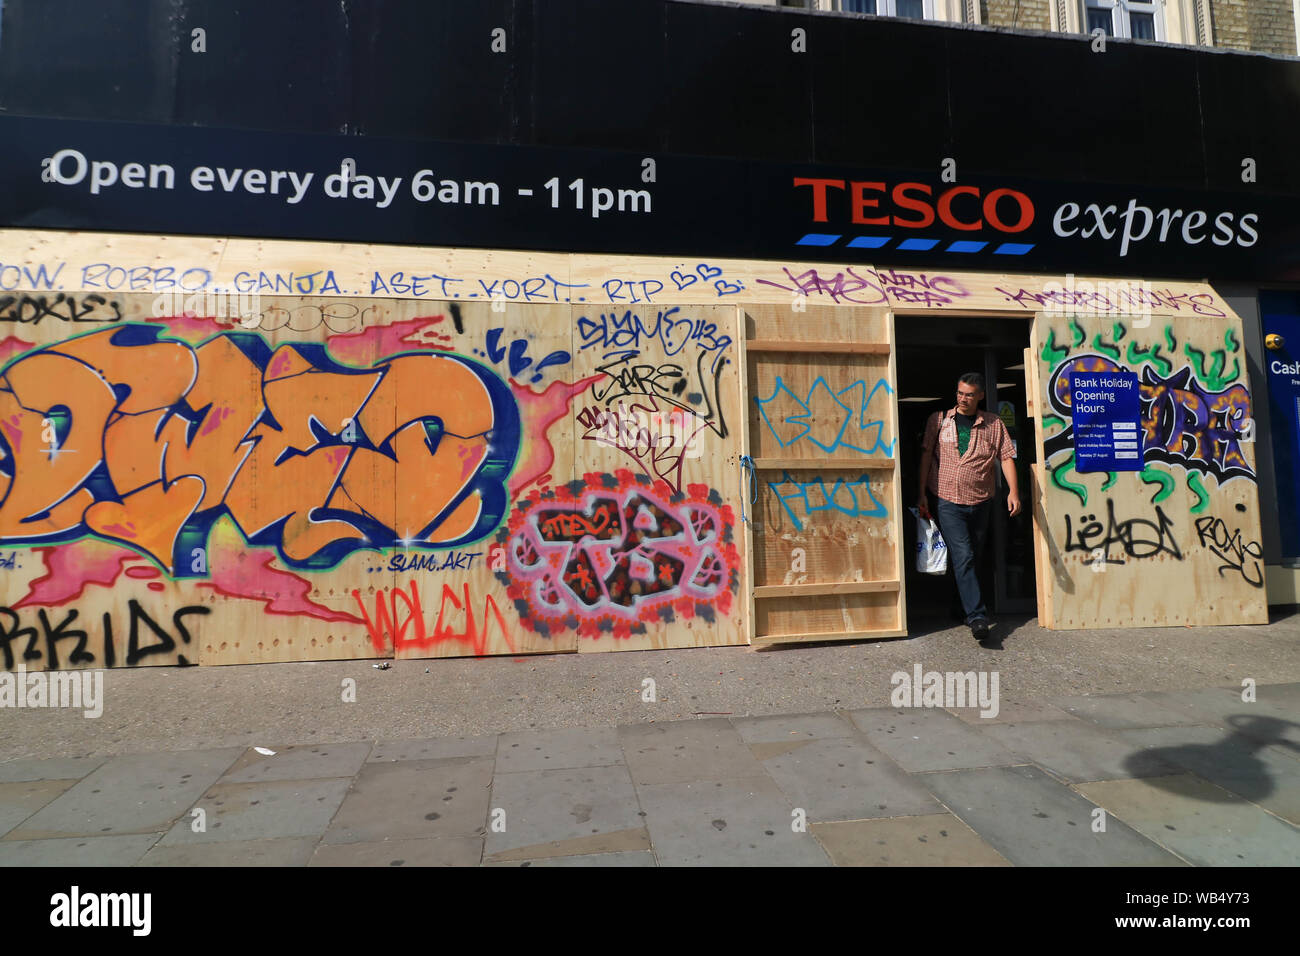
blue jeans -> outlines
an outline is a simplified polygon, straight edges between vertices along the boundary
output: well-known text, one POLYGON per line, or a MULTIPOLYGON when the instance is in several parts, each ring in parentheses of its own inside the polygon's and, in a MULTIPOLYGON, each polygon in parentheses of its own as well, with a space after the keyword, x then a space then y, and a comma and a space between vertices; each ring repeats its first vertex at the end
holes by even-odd
POLYGON ((982 556, 992 508, 993 499, 972 506, 956 504, 936 497, 936 515, 947 549, 967 623, 988 613, 981 592, 977 571, 978 562, 982 556))

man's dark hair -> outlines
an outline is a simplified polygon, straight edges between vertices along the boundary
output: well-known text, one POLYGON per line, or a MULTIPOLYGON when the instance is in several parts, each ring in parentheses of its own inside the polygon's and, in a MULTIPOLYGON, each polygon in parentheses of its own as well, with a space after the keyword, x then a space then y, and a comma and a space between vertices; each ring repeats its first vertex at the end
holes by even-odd
POLYGON ((959 382, 976 388, 982 392, 985 392, 985 380, 982 374, 977 372, 969 372, 964 374, 960 377, 959 382))

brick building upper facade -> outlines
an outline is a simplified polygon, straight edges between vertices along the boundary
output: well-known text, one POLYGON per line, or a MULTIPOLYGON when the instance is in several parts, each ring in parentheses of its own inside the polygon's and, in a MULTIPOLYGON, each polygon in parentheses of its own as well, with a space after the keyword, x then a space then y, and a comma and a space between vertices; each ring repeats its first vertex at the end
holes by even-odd
POLYGON ((1289 55, 1297 54, 1296 16, 1295 5, 1291 0, 1210 0, 1209 5, 1216 47, 1289 55))
POLYGON ((1024 30, 1086 34, 1101 28, 1108 36, 1292 56, 1297 55, 1300 38, 1300 0, 752 0, 763 5, 901 17, 1024 30))

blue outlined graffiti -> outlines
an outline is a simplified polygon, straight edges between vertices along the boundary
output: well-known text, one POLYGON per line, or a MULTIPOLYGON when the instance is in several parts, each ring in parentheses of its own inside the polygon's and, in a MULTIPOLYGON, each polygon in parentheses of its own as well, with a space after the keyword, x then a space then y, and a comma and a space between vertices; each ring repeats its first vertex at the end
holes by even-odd
MULTIPOLYGON (((519 338, 509 342, 508 367, 510 375, 516 377, 533 365, 533 358, 526 355, 530 342, 525 338, 519 338)), ((507 356, 507 349, 500 341, 504 328, 492 328, 487 331, 485 338, 485 350, 475 349, 475 354, 485 356, 495 365, 500 365, 507 356)), ((542 379, 542 370, 550 366, 565 365, 571 361, 571 356, 567 351, 557 350, 540 359, 534 369, 530 384, 535 384, 542 379)))
POLYGON ((855 480, 836 479, 831 488, 827 489, 825 479, 819 476, 803 483, 795 480, 785 471, 780 482, 768 482, 769 487, 793 522, 795 530, 802 530, 803 524, 789 502, 802 500, 805 517, 819 512, 837 511, 848 517, 887 517, 887 508, 875 498, 871 491, 869 477, 865 474, 855 480))
POLYGON ((777 375, 773 394, 766 399, 755 397, 760 414, 772 435, 783 449, 805 438, 827 454, 833 454, 843 448, 867 455, 882 451, 886 457, 893 457, 896 439, 885 442, 882 438, 885 422, 878 419, 869 419, 867 409, 878 391, 883 389, 887 395, 894 391, 885 379, 879 379, 868 392, 866 381, 860 380, 835 393, 820 375, 810 388, 805 399, 800 399, 777 375), (843 414, 829 443, 813 435, 813 423, 807 420, 814 407, 825 408, 831 403, 839 406, 843 414), (767 411, 770 405, 777 414, 775 423, 767 411), (784 398, 780 406, 773 406, 784 394, 784 398), (784 426, 785 436, 778 430, 777 425, 784 426))

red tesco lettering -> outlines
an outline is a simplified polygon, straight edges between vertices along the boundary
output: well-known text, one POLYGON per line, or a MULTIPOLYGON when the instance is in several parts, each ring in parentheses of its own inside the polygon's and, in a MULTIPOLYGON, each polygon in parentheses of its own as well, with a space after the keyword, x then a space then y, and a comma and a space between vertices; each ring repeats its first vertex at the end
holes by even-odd
POLYGON ((831 190, 847 193, 849 220, 853 225, 890 226, 912 229, 930 228, 937 220, 950 229, 969 232, 980 231, 987 226, 1004 233, 1021 233, 1034 224, 1036 212, 1033 202, 1025 192, 1005 187, 994 189, 985 195, 980 187, 969 185, 951 186, 935 196, 934 186, 918 182, 900 182, 891 186, 883 181, 859 181, 827 178, 793 177, 795 189, 809 188, 812 202, 812 221, 826 224, 832 220, 833 206, 844 203, 834 204, 831 190))

